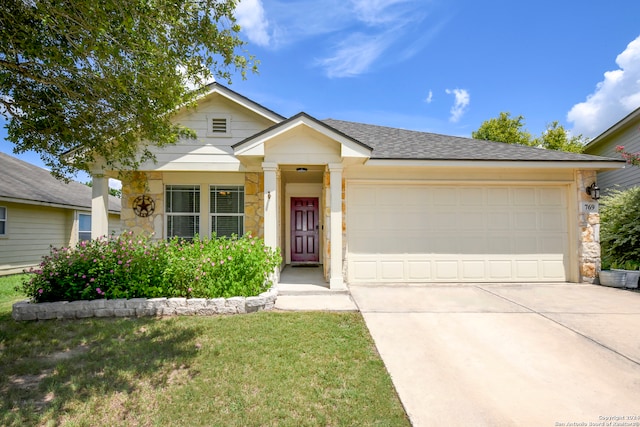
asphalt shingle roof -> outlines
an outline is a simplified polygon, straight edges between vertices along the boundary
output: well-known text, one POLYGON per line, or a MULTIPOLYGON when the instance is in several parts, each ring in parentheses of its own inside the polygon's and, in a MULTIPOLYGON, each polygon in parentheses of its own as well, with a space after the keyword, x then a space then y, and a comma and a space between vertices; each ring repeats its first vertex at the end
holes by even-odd
POLYGON ((435 160, 510 161, 577 161, 581 162, 616 161, 617 159, 551 150, 526 146, 489 141, 393 128, 331 119, 327 119, 322 122, 347 135, 373 148, 371 159, 435 160))
MULTIPOLYGON (((67 184, 55 178, 46 170, 3 153, 0 153, 0 197, 4 197, 67 206, 71 208, 91 208, 92 188, 73 180, 67 184)), ((118 197, 109 196, 109 211, 120 212, 121 208, 121 201, 118 197)))

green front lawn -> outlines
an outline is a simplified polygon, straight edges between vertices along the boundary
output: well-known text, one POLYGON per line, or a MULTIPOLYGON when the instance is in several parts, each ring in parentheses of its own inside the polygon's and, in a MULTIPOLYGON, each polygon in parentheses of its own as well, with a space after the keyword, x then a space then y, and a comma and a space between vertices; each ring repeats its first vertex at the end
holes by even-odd
POLYGON ((24 297, 12 290, 17 280, 15 276, 0 279, 0 425, 147 426, 345 426, 409 426, 408 420, 359 313, 296 313, 266 312, 235 316, 113 319, 91 319, 80 321, 49 321, 17 323, 10 318, 11 303, 24 297))

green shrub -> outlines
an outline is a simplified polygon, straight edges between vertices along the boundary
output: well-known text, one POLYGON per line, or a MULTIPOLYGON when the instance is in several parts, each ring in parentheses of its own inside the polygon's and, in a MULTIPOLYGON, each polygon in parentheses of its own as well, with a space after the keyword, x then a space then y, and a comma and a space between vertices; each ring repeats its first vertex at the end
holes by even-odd
POLYGON ((622 191, 615 191, 601 199, 600 218, 601 216, 600 237, 602 250, 603 264, 616 266, 630 265, 640 260, 640 186, 622 191))
POLYGON ((120 235, 80 243, 74 248, 52 248, 49 255, 44 257, 38 268, 30 271, 33 275, 20 289, 35 302, 87 300, 106 298, 200 297, 208 298, 257 295, 271 286, 267 276, 281 263, 279 252, 265 246, 262 240, 250 236, 189 241, 178 239, 167 241, 151 241, 149 237, 135 236, 129 231, 120 235))

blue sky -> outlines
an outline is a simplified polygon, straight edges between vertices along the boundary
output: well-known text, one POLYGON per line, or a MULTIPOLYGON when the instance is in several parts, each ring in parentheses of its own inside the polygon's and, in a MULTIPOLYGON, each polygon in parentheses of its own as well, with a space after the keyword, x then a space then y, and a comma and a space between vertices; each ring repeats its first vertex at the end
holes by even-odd
MULTIPOLYGON (((593 138, 640 105, 640 1, 589 2, 573 0, 538 0, 534 2, 449 0, 326 0, 303 1, 241 0, 237 13, 247 51, 261 61, 259 74, 249 74, 246 81, 236 77, 230 88, 285 116, 303 111, 319 119, 331 118, 467 137, 484 121, 497 116, 502 110, 525 117, 527 130, 538 136, 549 122, 557 120, 573 133, 593 138)), ((3 139, 0 143, 0 151, 11 152, 11 146, 3 139)), ((19 156, 39 165, 36 155, 19 156)))

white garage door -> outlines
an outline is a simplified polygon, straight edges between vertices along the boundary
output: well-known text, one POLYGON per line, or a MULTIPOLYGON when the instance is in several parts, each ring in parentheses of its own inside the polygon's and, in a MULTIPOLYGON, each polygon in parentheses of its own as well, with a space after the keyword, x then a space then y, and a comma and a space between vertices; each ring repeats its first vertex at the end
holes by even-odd
POLYGON ((479 282, 502 281, 517 282, 566 281, 568 260, 567 191, 564 186, 474 186, 395 185, 350 183, 347 190, 347 265, 349 282, 479 282))

